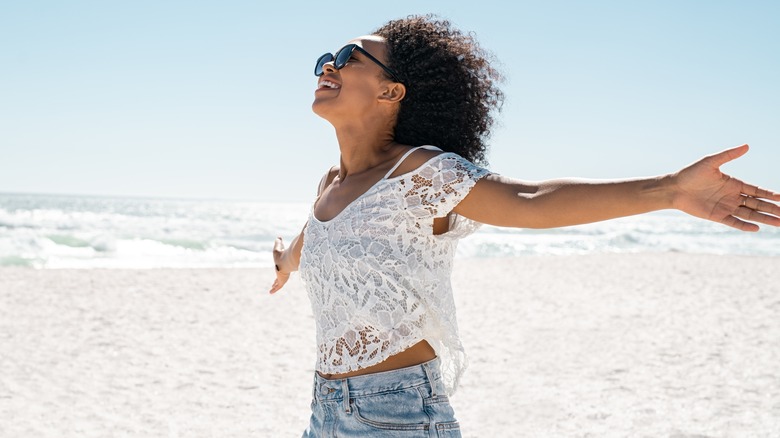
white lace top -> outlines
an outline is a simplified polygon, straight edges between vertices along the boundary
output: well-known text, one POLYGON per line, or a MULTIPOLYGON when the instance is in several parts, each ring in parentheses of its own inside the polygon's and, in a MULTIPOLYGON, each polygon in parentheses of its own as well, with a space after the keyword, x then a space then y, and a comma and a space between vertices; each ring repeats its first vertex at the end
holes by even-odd
POLYGON ((480 225, 463 217, 451 216, 449 232, 439 235, 433 235, 433 218, 446 217, 488 171, 453 153, 445 153, 435 156, 413 171, 392 178, 388 177, 406 157, 408 152, 388 174, 331 220, 323 222, 315 217, 313 207, 305 231, 299 270, 310 298, 315 318, 318 349, 317 371, 328 374, 344 373, 374 365, 424 340, 432 346, 441 360, 445 385, 449 393, 454 392, 465 365, 465 354, 459 338, 450 279, 457 241, 475 230, 480 225))

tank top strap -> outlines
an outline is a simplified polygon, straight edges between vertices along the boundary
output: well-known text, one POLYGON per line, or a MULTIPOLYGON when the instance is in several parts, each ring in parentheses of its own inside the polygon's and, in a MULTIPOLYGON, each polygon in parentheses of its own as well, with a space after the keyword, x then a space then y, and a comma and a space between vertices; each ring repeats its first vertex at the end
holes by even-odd
POLYGON ((405 153, 386 174, 383 179, 387 179, 403 162, 410 154, 419 149, 436 150, 442 151, 441 149, 435 146, 426 145, 414 147, 405 153))

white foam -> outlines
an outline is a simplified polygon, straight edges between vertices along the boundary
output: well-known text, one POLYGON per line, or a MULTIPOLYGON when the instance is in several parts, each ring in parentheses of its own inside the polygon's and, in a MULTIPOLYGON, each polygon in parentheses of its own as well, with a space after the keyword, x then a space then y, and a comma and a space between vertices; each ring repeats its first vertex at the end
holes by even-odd
MULTIPOLYGON (((0 264, 23 264, 45 268, 144 268, 167 267, 271 267, 271 246, 276 236, 282 236, 287 242, 299 232, 309 213, 310 203, 273 203, 47 196, 0 195, 0 264)), ((660 212, 581 226, 547 230, 521 230, 484 226, 475 234, 461 241, 456 257, 499 257, 506 256, 608 253, 673 252, 780 256, 780 230, 767 228, 759 233, 743 233, 721 225, 700 220, 679 213, 660 212)))

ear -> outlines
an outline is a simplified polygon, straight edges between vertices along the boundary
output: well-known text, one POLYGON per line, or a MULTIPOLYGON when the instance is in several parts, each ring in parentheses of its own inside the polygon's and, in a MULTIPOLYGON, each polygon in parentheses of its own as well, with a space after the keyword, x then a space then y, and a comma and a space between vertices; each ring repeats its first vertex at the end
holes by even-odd
POLYGON ((387 86, 382 92, 378 99, 382 102, 387 103, 396 103, 401 101, 405 97, 406 89, 404 85, 400 83, 394 82, 390 82, 387 86))

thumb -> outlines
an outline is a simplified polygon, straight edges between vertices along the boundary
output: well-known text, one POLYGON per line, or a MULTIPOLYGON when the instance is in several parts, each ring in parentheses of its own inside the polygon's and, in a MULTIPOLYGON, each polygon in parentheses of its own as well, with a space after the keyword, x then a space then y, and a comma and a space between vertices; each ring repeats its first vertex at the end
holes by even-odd
POLYGON ((277 237, 274 243, 273 251, 278 251, 280 252, 283 251, 284 247, 282 237, 277 237))
POLYGON ((719 167, 742 156, 748 152, 749 148, 748 144, 744 144, 739 146, 725 150, 716 154, 710 156, 709 159, 718 167, 719 167))

